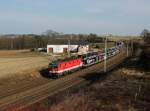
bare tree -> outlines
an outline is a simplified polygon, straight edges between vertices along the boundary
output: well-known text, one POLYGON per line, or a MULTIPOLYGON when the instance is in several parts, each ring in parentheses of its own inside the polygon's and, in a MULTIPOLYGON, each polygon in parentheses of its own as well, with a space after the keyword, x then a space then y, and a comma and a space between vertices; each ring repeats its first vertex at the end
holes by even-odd
POLYGON ((142 36, 143 38, 146 43, 150 43, 150 32, 146 29, 144 29, 141 34, 141 38, 142 36))

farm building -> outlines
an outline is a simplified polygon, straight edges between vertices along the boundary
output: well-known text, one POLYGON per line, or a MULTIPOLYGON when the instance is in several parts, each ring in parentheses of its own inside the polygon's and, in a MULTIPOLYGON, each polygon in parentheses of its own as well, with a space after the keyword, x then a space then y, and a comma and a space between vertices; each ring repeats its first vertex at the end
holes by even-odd
POLYGON ((57 42, 53 43, 49 43, 47 46, 47 53, 67 53, 68 51, 73 52, 79 52, 83 53, 88 51, 89 49, 89 44, 87 42, 83 41, 67 41, 59 42, 59 39, 57 42))

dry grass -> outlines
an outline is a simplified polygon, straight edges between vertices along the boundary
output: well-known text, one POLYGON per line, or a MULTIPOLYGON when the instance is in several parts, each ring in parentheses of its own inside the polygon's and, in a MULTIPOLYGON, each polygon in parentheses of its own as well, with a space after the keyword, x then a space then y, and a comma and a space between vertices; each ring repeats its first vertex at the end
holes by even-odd
POLYGON ((149 111, 150 99, 150 97, 148 93, 150 90, 149 85, 150 87, 150 80, 146 78, 139 78, 139 76, 135 77, 128 77, 119 71, 116 72, 104 82, 101 83, 101 81, 98 82, 89 87, 84 91, 83 90, 81 94, 79 91, 79 93, 72 96, 65 100, 61 103, 52 107, 50 110, 51 111, 77 111, 75 110, 82 111, 149 111))
POLYGON ((121 69, 123 73, 124 74, 130 76, 136 76, 140 77, 144 76, 145 72, 143 70, 139 70, 135 68, 127 69, 129 68, 123 68, 121 69))
POLYGON ((92 110, 92 106, 94 105, 90 99, 88 97, 88 96, 81 95, 83 96, 77 95, 75 95, 71 97, 66 100, 58 105, 52 107, 49 111, 74 111, 75 109, 79 111, 91 111, 92 110))
POLYGON ((37 69, 41 67, 47 66, 50 60, 49 58, 43 57, 26 57, 22 58, 0 58, 0 69, 1 73, 0 74, 0 78, 7 77, 11 77, 15 75, 13 74, 21 74, 21 75, 28 72, 30 70, 37 69))
POLYGON ((29 50, 0 50, 0 56, 6 57, 7 56, 13 56, 20 55, 24 53, 29 53, 31 51, 29 50))

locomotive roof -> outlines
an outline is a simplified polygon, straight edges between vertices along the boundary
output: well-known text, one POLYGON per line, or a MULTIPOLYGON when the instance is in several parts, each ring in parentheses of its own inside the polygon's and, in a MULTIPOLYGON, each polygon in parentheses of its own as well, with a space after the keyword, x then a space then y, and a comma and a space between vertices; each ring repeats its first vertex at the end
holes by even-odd
POLYGON ((54 61, 50 64, 59 64, 59 63, 68 61, 73 59, 77 59, 79 57, 73 57, 75 56, 63 59, 59 59, 55 61, 54 61))

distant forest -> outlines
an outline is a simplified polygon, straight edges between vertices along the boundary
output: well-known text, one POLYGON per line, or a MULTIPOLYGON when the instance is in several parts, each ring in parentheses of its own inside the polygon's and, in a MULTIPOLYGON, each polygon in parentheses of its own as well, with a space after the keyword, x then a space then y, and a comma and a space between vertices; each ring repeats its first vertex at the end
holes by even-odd
POLYGON ((24 49, 41 48, 46 48, 47 44, 56 43, 54 42, 61 41, 61 43, 67 40, 74 40, 79 41, 77 40, 82 41, 80 40, 85 41, 91 43, 98 42, 102 42, 104 39, 101 37, 99 37, 95 34, 84 35, 82 34, 61 34, 53 32, 49 32, 51 33, 48 33, 40 35, 29 34, 27 35, 4 35, 0 36, 0 49, 3 50, 9 50, 24 49))

